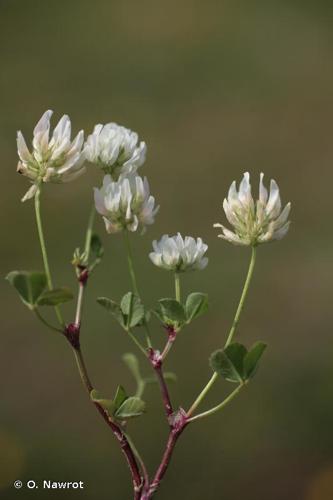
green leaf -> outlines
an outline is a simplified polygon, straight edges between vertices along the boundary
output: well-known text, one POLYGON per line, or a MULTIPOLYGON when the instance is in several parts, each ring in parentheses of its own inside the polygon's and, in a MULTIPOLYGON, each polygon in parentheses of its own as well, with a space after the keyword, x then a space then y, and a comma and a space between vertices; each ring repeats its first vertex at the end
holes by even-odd
POLYGON ((126 328, 126 323, 125 325, 124 319, 121 308, 120 307, 116 302, 108 298, 104 297, 97 297, 97 302, 103 307, 111 314, 113 315, 123 328, 126 328))
POLYGON ((135 397, 130 397, 126 399, 120 407, 113 415, 118 419, 127 419, 139 416, 145 411, 145 405, 144 401, 139 398, 134 396, 135 397))
POLYGON ((104 249, 100 238, 95 232, 91 237, 90 244, 90 248, 91 256, 93 261, 99 260, 103 257, 104 253, 104 249))
POLYGON ((195 293, 191 293, 187 298, 185 307, 186 317, 187 322, 189 322, 203 314, 208 311, 208 298, 207 294, 197 292, 195 293))
POLYGON ((268 345, 262 342, 256 342, 252 347, 249 352, 245 355, 244 360, 244 372, 246 379, 252 378, 255 374, 257 370, 259 361, 261 357, 267 346, 268 345))
POLYGON ((244 377, 243 362, 245 356, 247 352, 246 348, 242 344, 236 343, 231 344, 223 350, 218 350, 213 353, 210 358, 210 364, 213 370, 219 374, 228 381, 233 382, 239 383, 244 381, 244 377))
POLYGON ((136 326, 142 322, 145 314, 144 307, 141 302, 139 298, 131 292, 126 293, 121 300, 120 307, 124 317, 124 321, 128 328, 132 328, 136 326))
POLYGON ((122 358, 124 362, 127 366, 129 370, 132 374, 134 378, 139 383, 142 379, 140 371, 138 358, 132 353, 125 353, 122 358))
POLYGON ((160 300, 159 301, 160 311, 161 311, 160 315, 164 323, 169 324, 180 324, 184 323, 185 319, 185 313, 184 308, 181 303, 174 299, 170 298, 165 298, 160 300))
POLYGON ((119 385, 117 388, 115 396, 113 400, 114 410, 115 411, 119 410, 118 409, 124 402, 127 398, 127 396, 124 388, 122 387, 124 386, 119 385))
POLYGON ((39 298, 45 289, 47 285, 47 281, 45 273, 38 272, 22 271, 12 271, 5 277, 9 282, 17 291, 21 299, 25 305, 29 307, 32 311, 35 307, 39 298))
POLYGON ((90 394, 91 400, 96 403, 97 403, 101 406, 106 410, 107 410, 110 415, 113 415, 115 408, 114 403, 112 400, 106 399, 101 397, 97 390, 93 389, 90 394))
POLYGON ((63 303, 69 301, 73 299, 73 293, 67 288, 64 287, 60 288, 51 290, 47 290, 42 293, 38 299, 37 303, 41 306, 46 305, 52 306, 63 303))

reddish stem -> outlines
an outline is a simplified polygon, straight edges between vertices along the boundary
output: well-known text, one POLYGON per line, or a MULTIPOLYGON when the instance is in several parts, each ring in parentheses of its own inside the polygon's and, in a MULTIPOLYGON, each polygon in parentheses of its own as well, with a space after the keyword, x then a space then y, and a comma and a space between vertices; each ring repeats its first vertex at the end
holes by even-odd
POLYGON ((149 487, 148 491, 144 492, 141 497, 141 500, 149 500, 152 498, 165 474, 169 465, 175 446, 180 436, 188 423, 185 411, 180 408, 178 412, 173 416, 172 422, 172 426, 161 462, 155 474, 154 478, 149 487))
POLYGON ((160 385, 162 398, 163 400, 166 415, 168 419, 172 415, 173 411, 172 405, 167 385, 163 374, 162 367, 163 366, 159 366, 154 368, 160 385))
MULTIPOLYGON (((71 345, 73 349, 82 381, 90 397, 90 394, 93 389, 93 386, 90 380, 84 360, 80 346, 80 338, 81 316, 82 305, 84 289, 89 275, 88 274, 85 268, 78 277, 79 287, 78 301, 75 322, 70 324, 65 327, 64 334, 71 345)), ((109 418, 108 414, 99 403, 95 402, 93 403, 107 424, 111 429, 118 442, 125 457, 131 473, 134 491, 134 500, 139 500, 141 495, 143 484, 143 480, 133 451, 126 437, 119 426, 109 418)))
POLYGON ((170 418, 173 414, 173 410, 171 401, 167 385, 163 374, 162 365, 162 357, 159 351, 154 350, 151 348, 149 352, 149 359, 153 368, 154 369, 160 386, 162 398, 167 418, 170 425, 170 418))
MULTIPOLYGON (((105 421, 112 431, 119 443, 122 451, 127 461, 132 477, 134 492, 134 500, 139 500, 142 488, 142 478, 134 454, 128 441, 121 429, 117 424, 110 420, 107 413, 100 404, 94 402, 95 406, 105 421)), ((85 387, 90 396, 93 387, 86 370, 81 350, 77 349, 77 359, 83 372, 83 379, 85 387)))

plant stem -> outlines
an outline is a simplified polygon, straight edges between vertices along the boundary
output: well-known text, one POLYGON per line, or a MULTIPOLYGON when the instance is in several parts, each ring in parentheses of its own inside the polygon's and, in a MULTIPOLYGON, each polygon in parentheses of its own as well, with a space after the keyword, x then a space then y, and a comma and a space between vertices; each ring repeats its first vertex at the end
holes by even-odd
POLYGON ((166 343, 164 348, 161 354, 161 358, 163 362, 164 361, 173 345, 175 340, 175 338, 169 339, 171 338, 169 338, 166 343))
POLYGON ((87 229, 86 232, 85 244, 84 251, 86 258, 86 259, 88 263, 90 252, 90 247, 92 234, 96 211, 94 205, 93 205, 89 216, 87 229))
POLYGON ((77 303, 75 319, 75 324, 79 327, 80 325, 82 312, 83 304, 84 292, 85 288, 85 284, 79 282, 79 286, 77 303))
POLYGON ((180 279, 180 275, 177 271, 175 274, 175 297, 178 302, 181 302, 181 294, 180 279))
POLYGON ((206 396, 215 382, 218 376, 216 372, 214 372, 214 373, 209 381, 202 391, 196 399, 190 408, 187 413, 187 416, 190 417, 206 396))
POLYGON ((209 410, 195 416, 188 419, 188 422, 192 422, 199 419, 206 417, 215 413, 221 410, 231 402, 245 385, 246 384, 242 383, 221 403, 213 408, 209 410))
MULTIPOLYGON (((42 224, 41 217, 40 202, 41 186, 39 186, 36 192, 34 200, 35 202, 35 210, 36 220, 39 238, 42 255, 45 273, 47 281, 47 285, 50 290, 54 287, 53 286, 50 269, 48 259, 45 241, 42 224)), ((57 318, 61 327, 64 327, 64 321, 60 310, 58 306, 54 306, 57 318)))
MULTIPOLYGON (((124 454, 131 472, 134 490, 134 499, 139 500, 141 495, 142 485, 142 478, 131 446, 126 436, 119 426, 111 420, 106 412, 99 403, 95 402, 93 403, 107 424, 112 430, 119 443, 124 454)), ((72 348, 73 350, 82 382, 88 393, 89 397, 93 387, 89 377, 81 350, 72 348)))
MULTIPOLYGON (((226 347, 231 343, 241 316, 245 301, 253 274, 256 258, 256 247, 252 246, 251 258, 247 274, 238 306, 236 311, 235 316, 224 347, 226 347)), ((205 397, 215 382, 219 375, 215 372, 209 381, 190 408, 187 413, 187 416, 190 417, 198 406, 202 401, 205 397)))
POLYGON ((131 247, 129 235, 127 230, 124 230, 124 235, 125 243, 127 251, 127 258, 129 271, 131 279, 133 292, 139 297, 140 297, 140 295, 138 289, 136 277, 133 262, 132 250, 131 247))
POLYGON ((62 333, 64 332, 59 328, 55 327, 49 323, 48 322, 40 313, 38 309, 34 309, 36 316, 43 324, 52 330, 55 331, 62 333))
POLYGON ((138 462, 140 465, 143 475, 145 486, 146 487, 150 486, 149 485, 149 478, 147 470, 144 462, 141 456, 132 439, 128 434, 124 432, 124 434, 133 452, 136 457, 138 462))
MULTIPOLYGON (((143 485, 143 481, 141 475, 135 456, 139 457, 137 450, 131 446, 130 442, 121 428, 114 422, 110 418, 108 414, 99 403, 95 402, 93 403, 119 442, 121 449, 125 457, 131 473, 134 491, 134 500, 139 500, 140 498, 143 485)), ((93 388, 80 347, 71 346, 74 354, 80 377, 84 386, 88 393, 90 399, 90 394, 93 388)), ((84 293, 86 285, 86 280, 81 282, 79 278, 79 287, 75 319, 75 325, 77 328, 77 334, 80 334, 81 319, 82 313, 84 293)), ((85 248, 87 261, 89 257, 90 244, 94 219, 95 210, 92 210, 89 219, 86 235, 85 248)), ((142 461, 141 467, 145 476, 146 470, 142 461)))
POLYGON ((132 340, 137 346, 146 358, 147 358, 147 352, 140 342, 138 340, 134 334, 129 330, 127 330, 128 335, 129 335, 132 340))
POLYGON ((255 265, 256 257, 256 247, 252 245, 252 250, 250 263, 248 271, 241 296, 236 312, 225 346, 226 347, 231 343, 240 319, 241 314, 243 309, 246 297, 247 296, 250 284, 252 278, 255 265))
POLYGON ((162 367, 163 366, 159 365, 158 366, 154 366, 154 368, 160 386, 162 398, 164 406, 167 419, 172 415, 173 411, 172 405, 168 389, 163 373, 162 367))
MULTIPOLYGON (((130 243, 129 232, 126 230, 124 230, 124 236, 125 244, 127 252, 127 256, 128 266, 132 284, 132 289, 134 294, 138 296, 140 299, 140 296, 137 284, 136 276, 134 268, 132 252, 131 244, 130 243)), ((149 327, 146 320, 144 318, 144 325, 146 332, 146 339, 148 348, 152 348, 152 345, 150 337, 149 327)))
POLYGON ((185 427, 185 426, 179 430, 171 430, 163 457, 152 482, 151 483, 149 488, 148 495, 142 497, 142 500, 147 500, 151 499, 158 487, 165 474, 170 462, 171 457, 178 439, 185 427))

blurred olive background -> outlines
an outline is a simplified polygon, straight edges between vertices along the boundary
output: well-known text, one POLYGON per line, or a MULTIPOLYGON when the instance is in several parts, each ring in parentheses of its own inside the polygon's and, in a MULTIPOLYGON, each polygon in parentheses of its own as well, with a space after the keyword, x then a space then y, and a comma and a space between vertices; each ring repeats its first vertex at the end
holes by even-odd
MULTIPOLYGON (((188 428, 178 446, 170 468, 157 497, 163 500, 172 498, 248 500, 331 500, 333 496, 333 464, 332 213, 333 151, 332 137, 333 67, 332 1, 188 0, 176 1, 0 0, 1 73, 0 80, 1 212, 1 277, 13 269, 42 269, 32 202, 20 203, 29 181, 17 175, 16 130, 21 129, 29 143, 34 125, 47 108, 55 109, 54 124, 64 112, 71 116, 74 131, 90 132, 96 122, 116 121, 137 131, 148 144, 148 158, 140 173, 148 176, 151 189, 162 209, 145 236, 132 236, 139 284, 146 302, 151 307, 158 298, 173 294, 172 275, 153 267, 147 257, 152 240, 167 232, 202 236, 209 246, 210 264, 205 271, 182 276, 183 294, 202 290, 210 295, 210 313, 181 334, 166 367, 178 374, 178 382, 171 387, 174 405, 188 407, 210 376, 208 355, 222 344, 237 305, 250 254, 248 249, 234 247, 218 238, 212 223, 223 220, 222 201, 231 182, 249 169, 255 189, 260 171, 278 181, 284 203, 292 200, 292 228, 284 241, 260 247, 254 279, 237 337, 249 345, 257 339, 270 343, 258 374, 246 391, 226 410, 188 428)), ((90 404, 80 382, 70 349, 62 337, 45 330, 21 303, 9 284, 1 279, 1 334, 0 496, 6 500, 29 497, 48 498, 52 493, 41 490, 14 490, 13 480, 85 481, 85 490, 54 493, 61 498, 128 500, 132 495, 128 471, 114 438, 90 404)), ((134 382, 120 359, 123 352, 134 351, 130 342, 95 300, 100 294, 118 299, 130 288, 122 237, 107 235, 100 219, 96 225, 106 247, 105 259, 89 283, 81 340, 93 382, 102 393, 111 396, 118 382, 133 392, 134 382)), ((82 243, 92 198, 92 187, 101 184, 101 172, 91 166, 85 176, 68 185, 46 185, 43 195, 43 216, 55 284, 77 287, 70 262, 73 249, 82 243)), ((145 394, 149 411, 129 427, 152 472, 160 459, 167 434, 157 387, 150 387, 145 394)), ((218 403, 233 387, 220 381, 202 407, 218 403)), ((156 322, 152 331, 155 344, 162 346, 165 334, 156 322)), ((73 316, 73 303, 63 308, 68 322, 73 316)))

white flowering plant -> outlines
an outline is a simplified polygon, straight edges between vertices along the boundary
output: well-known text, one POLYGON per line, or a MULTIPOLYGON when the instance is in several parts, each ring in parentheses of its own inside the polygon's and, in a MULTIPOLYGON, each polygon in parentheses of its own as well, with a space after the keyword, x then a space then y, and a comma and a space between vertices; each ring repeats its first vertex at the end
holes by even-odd
POLYGON ((258 200, 253 199, 249 173, 245 173, 238 190, 234 181, 222 206, 232 230, 221 224, 214 224, 223 230, 219 236, 228 242, 250 247, 251 253, 249 268, 236 312, 224 344, 211 354, 209 361, 212 372, 211 377, 192 404, 174 408, 169 386, 176 378, 175 374, 165 371, 165 364, 181 331, 209 310, 207 293, 191 292, 186 298, 182 296, 181 281, 184 273, 204 270, 208 264, 207 245, 200 237, 164 234, 159 241, 153 241, 151 253, 147 256, 155 266, 170 272, 175 286, 174 297, 158 298, 153 309, 147 307, 139 290, 132 253, 131 240, 135 232, 143 233, 154 221, 159 208, 151 194, 147 178, 142 179, 138 172, 146 160, 146 143, 138 141, 137 133, 113 123, 96 126, 85 142, 82 130, 71 142, 71 122, 66 114, 61 118, 50 139, 50 119, 53 111, 46 111, 34 128, 31 152, 20 131, 17 136, 19 161, 17 171, 29 179, 32 185, 21 201, 34 199, 37 228, 44 268, 43 272, 23 271, 11 271, 6 278, 16 290, 22 301, 44 325, 66 339, 73 352, 81 379, 91 401, 118 441, 131 473, 134 500, 148 500, 154 497, 167 470, 176 444, 185 429, 196 422, 224 409, 247 385, 255 373, 267 344, 260 341, 248 348, 234 339, 253 273, 258 245, 283 238, 289 230, 290 202, 282 210, 279 189, 275 181, 271 181, 269 194, 263 183, 263 173, 260 177, 258 200), (85 291, 96 267, 101 263, 104 252, 101 239, 93 230, 96 213, 103 218, 108 235, 123 233, 132 288, 118 301, 108 297, 97 297, 97 302, 117 321, 138 350, 141 357, 152 369, 153 377, 142 376, 141 363, 135 353, 125 353, 122 358, 136 381, 136 392, 130 396, 120 383, 115 390, 114 396, 100 394, 91 381, 81 345, 82 317, 85 291), (83 248, 76 248, 72 260, 78 285, 75 310, 72 321, 65 321, 60 305, 74 299, 74 294, 65 287, 54 287, 43 230, 40 198, 46 182, 60 183, 72 181, 85 172, 87 163, 101 167, 102 188, 94 188, 94 203, 90 214, 83 248), (128 431, 133 418, 142 416, 149 408, 144 399, 146 385, 154 381, 158 382, 169 434, 161 461, 152 476, 128 431), (235 386, 228 396, 214 407, 198 412, 211 388, 220 378, 235 386), (165 346, 156 346, 153 318, 157 318, 166 331, 165 346), (43 312, 46 306, 55 310, 55 323, 50 323, 43 312))

